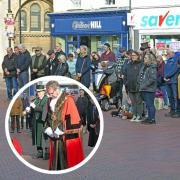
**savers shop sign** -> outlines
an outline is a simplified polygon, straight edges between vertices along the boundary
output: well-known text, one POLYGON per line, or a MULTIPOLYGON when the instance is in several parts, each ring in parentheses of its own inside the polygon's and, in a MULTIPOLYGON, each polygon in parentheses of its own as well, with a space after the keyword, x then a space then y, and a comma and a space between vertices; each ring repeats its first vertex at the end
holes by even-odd
POLYGON ((172 9, 156 9, 149 11, 151 10, 143 10, 147 12, 139 12, 135 13, 134 22, 135 20, 135 29, 167 29, 171 28, 180 29, 180 7, 177 11, 177 9, 174 9, 170 8, 172 9))

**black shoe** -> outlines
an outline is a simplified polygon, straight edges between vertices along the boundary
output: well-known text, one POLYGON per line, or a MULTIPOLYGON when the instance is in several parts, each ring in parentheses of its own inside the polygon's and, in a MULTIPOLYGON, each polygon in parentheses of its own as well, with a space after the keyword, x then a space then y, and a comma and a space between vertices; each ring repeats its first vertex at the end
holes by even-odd
POLYGON ((143 121, 140 123, 148 125, 149 124, 156 124, 156 121, 154 120, 145 120, 147 121, 143 121))
POLYGON ((175 113, 171 115, 171 118, 176 118, 180 117, 180 114, 179 113, 175 113))

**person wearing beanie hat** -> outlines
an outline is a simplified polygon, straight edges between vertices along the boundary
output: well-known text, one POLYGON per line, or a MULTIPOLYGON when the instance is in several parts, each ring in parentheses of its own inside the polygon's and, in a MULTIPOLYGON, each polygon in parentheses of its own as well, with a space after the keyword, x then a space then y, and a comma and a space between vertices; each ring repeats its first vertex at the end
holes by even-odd
POLYGON ((115 55, 111 50, 110 44, 109 43, 105 43, 104 46, 104 53, 102 53, 100 60, 103 61, 110 61, 114 62, 116 59, 115 55))

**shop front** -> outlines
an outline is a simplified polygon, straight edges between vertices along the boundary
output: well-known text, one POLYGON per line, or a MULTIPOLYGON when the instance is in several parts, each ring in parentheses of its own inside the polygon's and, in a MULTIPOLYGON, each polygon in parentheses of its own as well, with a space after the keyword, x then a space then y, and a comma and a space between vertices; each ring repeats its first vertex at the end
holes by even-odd
POLYGON ((91 12, 83 11, 77 12, 55 13, 49 14, 51 21, 51 34, 55 39, 55 43, 60 42, 64 45, 64 49, 66 54, 75 52, 77 47, 78 49, 82 45, 87 45, 90 52, 95 51, 99 52, 100 55, 103 51, 103 44, 106 42, 110 43, 113 52, 118 56, 120 46, 122 47, 128 48, 128 28, 126 24, 127 15, 127 11, 117 11, 95 11, 91 12))
POLYGON ((132 12, 131 17, 133 18, 129 18, 129 19, 128 24, 132 24, 134 27, 134 31, 138 31, 139 36, 135 37, 135 41, 139 41, 139 44, 145 41, 149 41, 150 46, 158 51, 158 54, 166 54, 166 50, 170 48, 174 50, 174 51, 178 51, 180 48, 180 14, 179 7, 172 7, 170 8, 165 8, 143 9, 137 9, 132 12))

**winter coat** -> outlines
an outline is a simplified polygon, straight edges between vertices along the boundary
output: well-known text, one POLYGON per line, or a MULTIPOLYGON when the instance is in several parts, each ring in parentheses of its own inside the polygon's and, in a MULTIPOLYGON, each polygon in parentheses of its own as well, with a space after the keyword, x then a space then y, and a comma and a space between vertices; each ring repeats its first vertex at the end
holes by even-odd
POLYGON ((5 68, 7 68, 7 70, 11 73, 9 75, 5 74, 5 71, 4 73, 4 77, 16 77, 16 65, 15 54, 13 54, 9 57, 8 55, 5 55, 2 63, 2 68, 4 72, 5 68))
POLYGON ((17 68, 20 69, 21 72, 26 71, 28 71, 29 68, 31 63, 31 58, 30 54, 27 50, 23 53, 18 54, 20 55, 16 55, 16 58, 17 68))
POLYGON ((103 61, 115 61, 116 59, 115 55, 111 50, 107 55, 106 52, 102 53, 100 60, 103 61))
POLYGON ((134 62, 132 61, 128 64, 127 65, 126 69, 124 73, 124 83, 127 88, 128 91, 131 92, 139 92, 139 87, 137 81, 138 83, 138 77, 140 70, 143 65, 142 61, 138 60, 140 61, 136 61, 134 62))
POLYGON ((44 76, 44 71, 46 64, 46 56, 42 54, 39 56, 33 55, 32 58, 31 69, 31 73, 32 75, 38 77, 36 78, 44 76), (32 72, 32 69, 38 69, 38 71, 36 73, 32 72), (36 62, 37 61, 39 62, 36 62))
POLYGON ((158 87, 165 85, 164 76, 164 64, 166 63, 162 62, 159 64, 158 63, 157 70, 157 83, 158 87))
POLYGON ((58 62, 55 58, 54 60, 48 59, 45 67, 45 75, 55 75, 56 70, 58 65, 58 62))
POLYGON ((175 84, 177 83, 177 79, 178 71, 177 60, 176 62, 173 58, 169 58, 164 66, 164 78, 169 79, 171 80, 167 81, 167 84, 172 84, 176 83, 175 84))
POLYGON ((151 92, 155 92, 157 88, 157 65, 153 64, 149 65, 144 65, 141 69, 139 75, 139 85, 140 87, 139 86, 140 91, 151 92))
POLYGON ((17 115, 21 116, 23 111, 23 105, 22 101, 20 97, 18 97, 14 103, 11 110, 10 115, 12 116, 17 115))
POLYGON ((76 74, 79 73, 81 73, 82 74, 81 79, 81 81, 80 82, 85 86, 89 88, 90 84, 90 69, 91 61, 89 55, 87 55, 83 57, 82 56, 78 56, 76 64, 76 74))
POLYGON ((76 105, 79 113, 80 115, 86 113, 87 112, 88 104, 88 98, 86 96, 82 97, 81 96, 79 97, 78 98, 76 102, 76 105))
POLYGON ((67 76, 68 78, 69 74, 69 67, 67 63, 66 62, 64 63, 59 63, 57 68, 55 72, 55 75, 63 76, 67 76))

